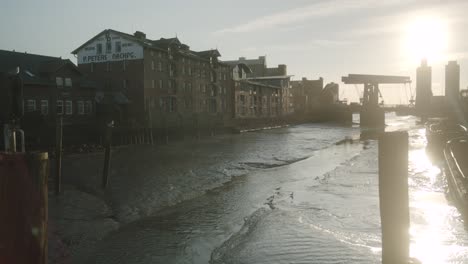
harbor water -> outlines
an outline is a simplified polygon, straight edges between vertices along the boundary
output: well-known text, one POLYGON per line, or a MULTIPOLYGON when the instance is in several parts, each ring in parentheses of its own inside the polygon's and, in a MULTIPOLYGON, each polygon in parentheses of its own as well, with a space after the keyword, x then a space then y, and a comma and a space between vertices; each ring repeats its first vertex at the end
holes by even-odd
MULTIPOLYGON (((194 174, 204 174, 207 183, 219 179, 218 174, 222 174, 230 180, 203 194, 129 222, 98 243, 91 252, 73 261, 79 263, 285 263, 379 263, 381 256, 381 239, 378 185, 377 141, 373 139, 360 139, 361 131, 357 125, 343 126, 323 123, 302 125, 219 137, 203 144, 190 146, 187 162, 172 166, 171 175, 157 175, 166 179, 167 193, 152 194, 156 181, 140 179, 146 184, 127 186, 142 195, 123 195, 121 201, 135 199, 126 205, 127 211, 136 211, 131 208, 138 204, 140 211, 151 211, 152 199, 137 198, 141 196, 159 197, 171 195, 171 189, 183 184, 184 178, 194 174), (185 175, 177 178, 173 174, 185 175)), ((425 264, 468 263, 468 234, 462 217, 447 197, 447 185, 441 169, 428 158, 425 148, 426 142, 424 127, 416 123, 416 118, 388 114, 386 131, 409 130, 409 175, 411 255, 425 264)), ((156 177, 148 165, 147 178, 156 177)), ((176 145, 174 152, 185 147, 176 145)))

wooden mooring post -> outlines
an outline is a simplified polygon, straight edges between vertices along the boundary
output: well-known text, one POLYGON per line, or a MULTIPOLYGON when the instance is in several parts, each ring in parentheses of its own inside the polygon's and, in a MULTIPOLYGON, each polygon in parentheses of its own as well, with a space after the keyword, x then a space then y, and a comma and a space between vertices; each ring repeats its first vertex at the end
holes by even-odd
POLYGON ((410 263, 409 254, 409 248, 410 244, 409 237, 409 229, 410 225, 409 212, 408 177, 408 132, 386 132, 381 134, 379 138, 378 154, 379 174, 379 191, 381 220, 382 238, 382 264, 397 264, 410 263))
POLYGON ((113 125, 109 124, 106 126, 105 145, 105 152, 103 168, 102 183, 102 187, 103 189, 107 188, 108 183, 109 179, 110 168, 111 160, 111 154, 112 136, 113 130, 112 132, 113 125))
POLYGON ((0 263, 35 264, 47 264, 47 234, 48 212, 48 189, 47 185, 49 173, 49 161, 47 153, 0 153, 0 263))
POLYGON ((61 193, 62 163, 62 153, 63 131, 63 119, 64 118, 60 117, 57 119, 56 126, 56 147, 55 151, 56 157, 56 163, 55 180, 54 179, 55 186, 55 194, 58 195, 61 193))

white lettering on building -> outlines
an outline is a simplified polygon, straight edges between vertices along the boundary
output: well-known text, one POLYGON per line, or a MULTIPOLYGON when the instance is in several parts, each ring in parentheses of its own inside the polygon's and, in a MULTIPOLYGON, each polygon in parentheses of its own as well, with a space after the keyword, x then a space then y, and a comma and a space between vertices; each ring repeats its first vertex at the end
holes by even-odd
POLYGON ((84 47, 79 50, 77 54, 78 56, 78 64, 97 63, 102 62, 113 61, 132 60, 143 59, 143 47, 138 43, 119 36, 115 34, 111 33, 111 34, 100 37, 91 42, 84 47), (116 52, 116 42, 120 42, 120 52, 116 52), (107 50, 108 42, 110 42, 111 51, 107 50), (96 47, 100 44, 100 48, 96 47))

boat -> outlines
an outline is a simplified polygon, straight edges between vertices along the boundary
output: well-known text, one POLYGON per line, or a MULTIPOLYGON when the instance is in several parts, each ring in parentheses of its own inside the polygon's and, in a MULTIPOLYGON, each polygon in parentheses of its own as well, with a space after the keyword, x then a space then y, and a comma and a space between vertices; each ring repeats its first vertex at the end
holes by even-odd
POLYGON ((466 127, 458 123, 456 123, 447 119, 433 119, 426 122, 426 136, 428 144, 428 148, 432 148, 438 151, 442 151, 446 143, 451 139, 464 136, 468 136, 468 131, 466 127))
POLYGON ((468 137, 461 137, 450 140, 446 145, 444 149, 444 156, 445 164, 444 169, 449 189, 449 194, 453 199, 456 206, 460 209, 461 213, 466 213, 468 208, 468 137))

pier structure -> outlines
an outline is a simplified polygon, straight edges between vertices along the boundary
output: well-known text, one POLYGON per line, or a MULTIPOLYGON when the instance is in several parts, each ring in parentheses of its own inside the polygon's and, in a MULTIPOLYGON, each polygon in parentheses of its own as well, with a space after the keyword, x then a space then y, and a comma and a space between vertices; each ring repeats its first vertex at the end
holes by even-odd
POLYGON ((346 84, 364 85, 364 92, 362 100, 362 106, 360 112, 360 125, 367 127, 381 127, 385 125, 385 111, 379 105, 379 95, 381 98, 381 93, 379 89, 379 84, 402 84, 411 83, 410 77, 406 76, 396 76, 378 75, 356 74, 350 74, 347 76, 343 76, 342 81, 346 84))

